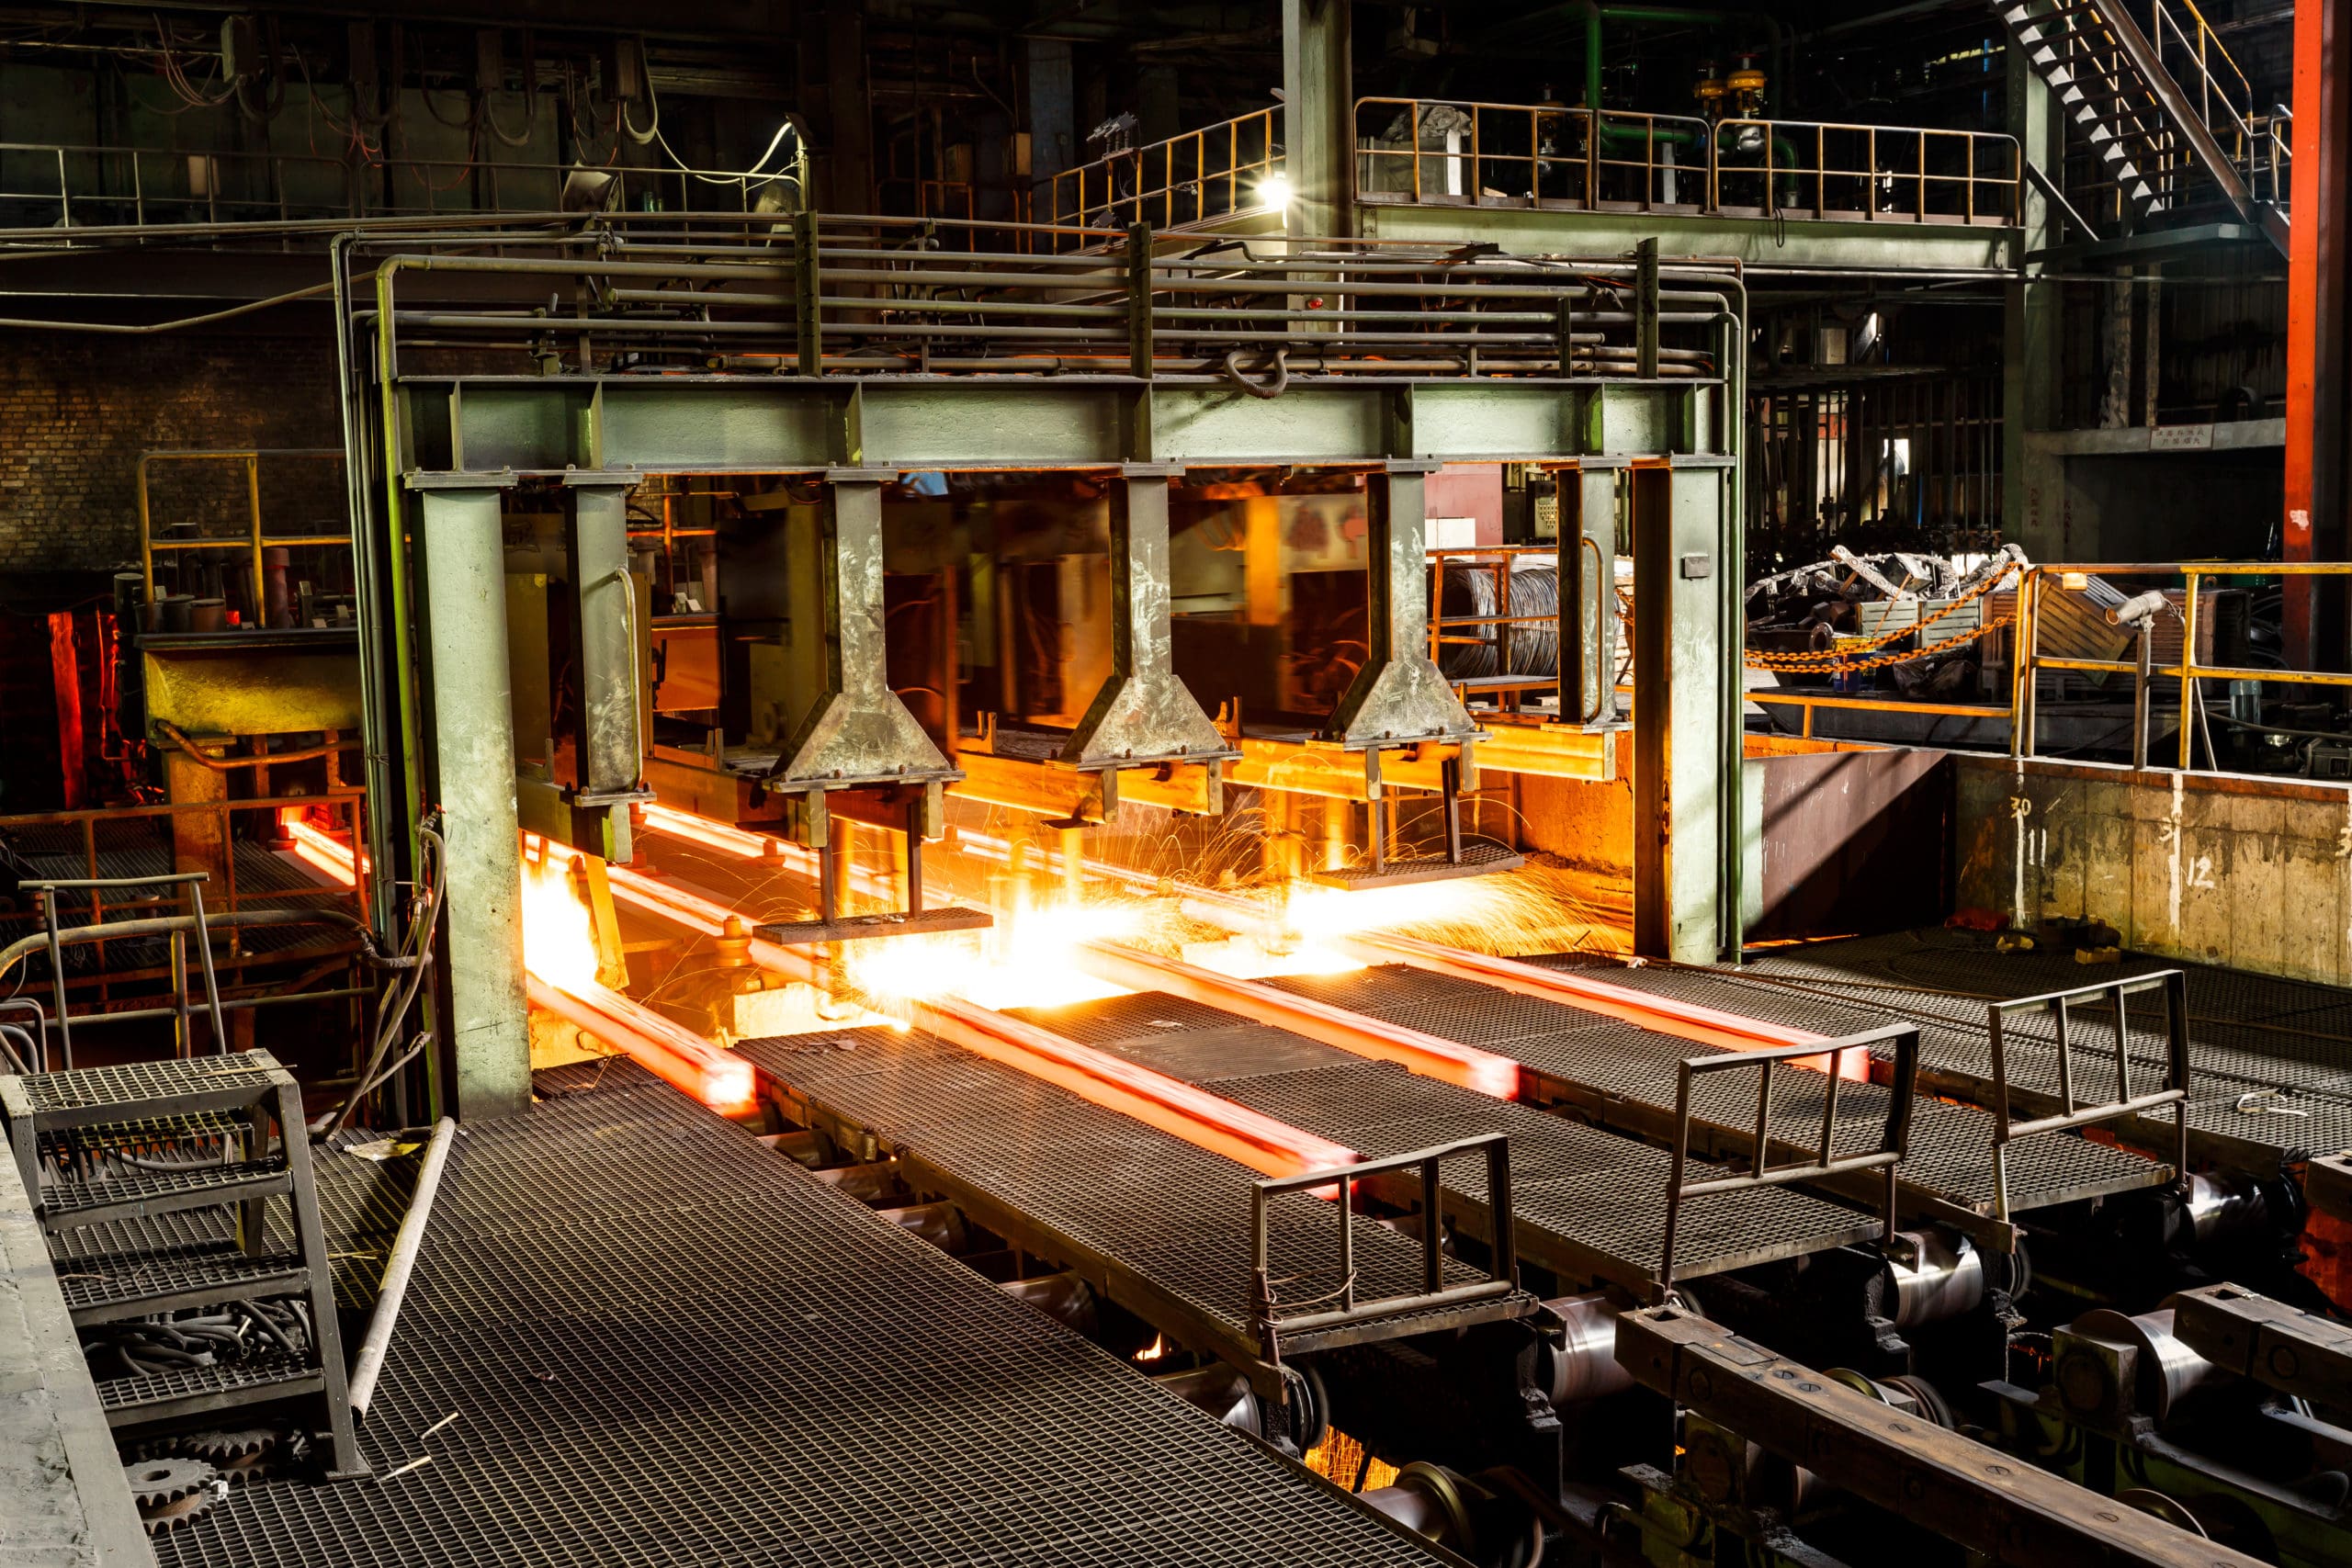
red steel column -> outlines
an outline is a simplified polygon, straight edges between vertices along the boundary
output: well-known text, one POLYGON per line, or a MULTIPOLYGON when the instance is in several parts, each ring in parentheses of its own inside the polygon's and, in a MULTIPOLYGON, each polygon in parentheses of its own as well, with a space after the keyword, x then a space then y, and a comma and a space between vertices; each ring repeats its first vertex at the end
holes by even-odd
MULTIPOLYGON (((2346 237, 2347 163, 2352 161, 2352 0, 2306 0, 2296 11, 2286 424, 2284 555, 2289 561, 2347 559, 2346 443, 2347 299, 2346 237)), ((2343 596, 2306 580, 2289 579, 2285 594, 2285 659, 2290 667, 2343 668, 2346 649, 2343 596)))

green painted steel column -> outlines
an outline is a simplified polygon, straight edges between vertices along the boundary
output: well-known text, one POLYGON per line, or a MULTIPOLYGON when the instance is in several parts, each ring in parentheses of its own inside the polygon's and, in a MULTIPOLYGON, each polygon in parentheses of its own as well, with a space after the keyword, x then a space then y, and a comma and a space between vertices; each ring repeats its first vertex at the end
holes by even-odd
POLYGON ((1476 728, 1430 653, 1430 573, 1426 545, 1426 479, 1440 465, 1428 459, 1393 459, 1369 479, 1366 658, 1330 718, 1327 737, 1355 747, 1409 740, 1450 740, 1476 733, 1476 728))
POLYGON ((1172 620, 1170 578, 1170 482, 1182 471, 1166 465, 1128 465, 1111 488, 1112 669, 1061 753, 1062 761, 1080 768, 1149 761, 1230 756, 1219 731, 1173 671, 1172 620))
MULTIPOLYGON (((2029 436, 2058 426, 2064 332, 2062 284, 2042 279, 2043 265, 2029 257, 2051 245, 2057 232, 2057 216, 2049 201, 2030 180, 2023 187, 2018 270, 2005 295, 2002 526, 2007 538, 2021 543, 2035 559, 2053 559, 2068 554, 2064 536, 2064 458, 2034 454, 2029 436)), ((2013 48, 2007 51, 2008 130, 2018 141, 2020 155, 2057 181, 2064 174, 2064 122, 2049 87, 2013 48)))
POLYGON ((1283 0, 1284 169, 1293 193, 1287 232, 1296 235, 1329 237, 1352 235, 1353 98, 1350 0, 1283 0))
POLYGON ((1735 564, 1724 552, 1727 468, 1710 466, 1637 468, 1633 475, 1634 644, 1634 949, 1638 954, 1690 963, 1713 963, 1727 941, 1737 943, 1737 911, 1723 909, 1724 793, 1738 783, 1724 776, 1726 711, 1724 638, 1738 634, 1724 625, 1721 572, 1735 564))
POLYGON ((1588 459, 1578 469, 1562 469, 1555 476, 1561 488, 1559 536, 1559 600, 1563 722, 1607 724, 1614 718, 1613 672, 1620 615, 1613 581, 1618 516, 1617 495, 1623 463, 1588 459))
POLYGON ((530 1098, 528 1020, 524 964, 515 763, 506 644, 501 490, 477 485, 422 490, 420 535, 431 708, 432 795, 441 807, 448 852, 441 927, 448 1015, 443 1028, 455 1066, 456 1113, 470 1121, 525 1110, 530 1098))

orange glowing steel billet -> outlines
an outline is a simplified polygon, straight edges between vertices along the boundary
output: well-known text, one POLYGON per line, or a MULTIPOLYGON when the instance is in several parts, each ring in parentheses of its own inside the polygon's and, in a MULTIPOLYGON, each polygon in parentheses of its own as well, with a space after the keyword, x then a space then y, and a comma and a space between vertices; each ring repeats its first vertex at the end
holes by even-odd
MULTIPOLYGON (((744 858, 784 861, 802 874, 814 875, 820 860, 815 851, 782 839, 758 833, 654 803, 643 807, 646 827, 701 846, 744 858)), ((887 897, 894 890, 887 878, 853 867, 848 879, 853 890, 878 897, 887 897)))
POLYGON ((722 1112, 748 1110, 754 1098, 754 1074, 751 1064, 636 1002, 591 982, 560 988, 532 975, 527 980, 529 1001, 622 1051, 684 1093, 722 1112))
MULTIPOLYGON (((1736 1052, 1826 1043, 1830 1036, 1746 1017, 1573 974, 1495 956, 1474 953, 1392 934, 1357 933, 1336 938, 1334 944, 1370 963, 1397 962, 1615 1018, 1651 1031, 1736 1052)), ((1840 1076, 1858 1082, 1869 1077, 1865 1052, 1844 1053, 1837 1066, 1840 1076)), ((1794 1064, 1821 1070, 1827 1066, 1825 1058, 1804 1058, 1794 1064)))
POLYGON ((352 848, 342 843, 306 821, 281 818, 281 824, 292 840, 291 852, 305 863, 345 886, 356 886, 357 860, 352 848))
MULTIPOLYGON (((927 998, 906 1004, 912 1025, 1246 1166, 1267 1176, 1284 1176, 1356 1163, 1355 1152, 1173 1078, 978 1006, 954 998, 927 998)), ((714 935, 735 911, 699 890, 616 865, 607 872, 615 895, 647 913, 714 935)), ((825 971, 808 953, 754 939, 748 953, 754 964, 798 981, 822 985, 825 971)), ((578 852, 550 844, 549 852, 567 859, 578 852)))
POLYGON ((1079 952, 1080 965, 1110 983, 1139 990, 1160 990, 1231 1011, 1361 1056, 1395 1062, 1419 1075, 1439 1078, 1500 1100, 1518 1100, 1521 1090, 1521 1065, 1510 1058, 1256 983, 1111 943, 1083 943, 1079 952))

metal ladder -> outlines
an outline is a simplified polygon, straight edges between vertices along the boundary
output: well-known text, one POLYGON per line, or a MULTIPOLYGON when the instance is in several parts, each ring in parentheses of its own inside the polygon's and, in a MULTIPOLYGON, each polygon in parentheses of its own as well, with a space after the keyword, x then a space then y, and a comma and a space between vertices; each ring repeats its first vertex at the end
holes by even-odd
POLYGON ((2139 219, 2185 207, 2184 176, 2190 164, 2201 168, 2241 217, 2262 231, 2282 254, 2288 248, 2288 221, 2284 204, 2288 149, 2278 130, 2285 120, 2256 111, 2248 81, 2193 5, 2185 0, 2142 0, 2146 27, 2123 0, 1996 0, 1995 6, 2014 42, 2073 121, 2124 205, 2139 219))
POLYGON ((299 1085, 266 1052, 0 1077, 0 1104, 11 1150, 49 1244, 62 1294, 77 1329, 99 1329, 217 1306, 251 1328, 251 1342, 206 1364, 182 1348, 163 1369, 119 1346, 96 1353, 92 1369, 102 1407, 118 1432, 168 1425, 185 1430, 208 1416, 259 1404, 310 1399, 318 1412, 303 1427, 323 1448, 330 1478, 366 1472, 355 1438, 333 1287, 299 1085), (292 1219, 290 1235, 271 1235, 271 1200, 285 1199, 292 1219), (289 1306, 308 1322, 299 1338, 285 1329, 289 1306))

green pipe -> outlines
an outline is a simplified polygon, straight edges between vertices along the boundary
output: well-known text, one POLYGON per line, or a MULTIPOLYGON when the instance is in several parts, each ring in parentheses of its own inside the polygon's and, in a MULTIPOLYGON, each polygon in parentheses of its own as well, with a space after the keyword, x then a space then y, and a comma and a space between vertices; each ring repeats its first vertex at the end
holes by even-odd
POLYGON ((1602 61, 1604 52, 1604 20, 1643 25, 1682 25, 1713 27, 1745 23, 1762 27, 1767 35, 1773 81, 1782 83, 1791 65, 1785 30, 1781 21, 1768 12, 1624 4, 1601 4, 1597 0, 1577 0, 1566 8, 1583 13, 1585 23, 1586 107, 1598 110, 1601 106, 1602 61))

